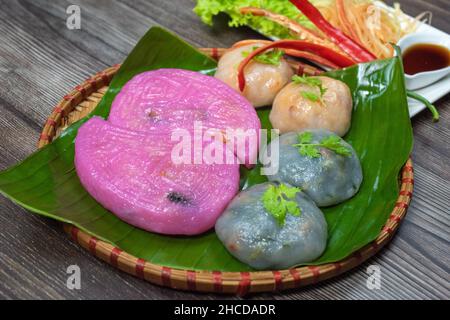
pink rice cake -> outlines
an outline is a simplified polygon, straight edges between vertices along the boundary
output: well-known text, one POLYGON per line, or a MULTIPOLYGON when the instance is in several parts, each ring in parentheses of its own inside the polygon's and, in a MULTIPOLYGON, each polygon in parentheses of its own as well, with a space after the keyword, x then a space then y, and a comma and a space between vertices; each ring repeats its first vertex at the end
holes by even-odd
MULTIPOLYGON (((201 233, 213 227, 218 217, 238 191, 239 183, 239 164, 175 164, 172 160, 171 153, 176 143, 171 141, 169 130, 162 125, 151 128, 144 124, 138 116, 136 122, 131 121, 132 113, 128 109, 130 120, 122 120, 135 130, 142 126, 146 127, 146 132, 139 132, 119 127, 95 116, 79 128, 75 144, 75 167, 80 180, 85 189, 102 205, 121 219, 137 227, 153 232, 177 235, 192 235, 201 233)), ((225 153, 232 151, 223 148, 225 153)), ((191 157, 194 152, 192 147, 191 157)), ((121 122, 116 118, 115 122, 121 122)))
POLYGON ((207 76, 197 72, 179 69, 159 69, 159 70, 144 72, 137 75, 125 84, 113 102, 108 120, 115 125, 138 131, 146 131, 161 128, 184 128, 192 131, 195 123, 200 123, 205 130, 210 128, 219 130, 223 133, 224 139, 240 161, 249 167, 256 163, 259 139, 260 121, 252 105, 243 97, 230 87, 214 77, 207 76), (227 134, 226 129, 240 129, 244 131, 250 129, 245 137, 245 145, 238 146, 234 137, 227 134))

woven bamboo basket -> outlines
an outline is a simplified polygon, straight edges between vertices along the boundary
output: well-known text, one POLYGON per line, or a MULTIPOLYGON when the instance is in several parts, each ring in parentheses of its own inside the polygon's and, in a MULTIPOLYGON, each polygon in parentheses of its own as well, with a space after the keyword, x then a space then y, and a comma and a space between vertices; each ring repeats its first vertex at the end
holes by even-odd
MULTIPOLYGON (((248 272, 197 271, 176 269, 161 265, 157 265, 134 256, 88 234, 69 224, 64 224, 64 229, 72 238, 76 242, 95 256, 121 270, 155 284, 176 289, 205 292, 245 295, 249 293, 277 291, 296 288, 316 283, 339 275, 357 266, 375 254, 390 241, 405 215, 412 196, 413 186, 413 165, 409 159, 402 169, 399 179, 401 184, 400 192, 395 206, 384 226, 375 240, 348 257, 340 261, 316 266, 306 266, 283 270, 248 272)), ((108 85, 120 66, 116 65, 94 75, 81 84, 77 86, 59 102, 46 122, 38 143, 39 148, 49 143, 72 123, 87 115, 94 109, 108 89, 108 85)), ((199 49, 215 59, 219 58, 225 49, 217 48, 199 49)), ((308 67, 303 64, 292 61, 291 66, 305 72, 308 67)))

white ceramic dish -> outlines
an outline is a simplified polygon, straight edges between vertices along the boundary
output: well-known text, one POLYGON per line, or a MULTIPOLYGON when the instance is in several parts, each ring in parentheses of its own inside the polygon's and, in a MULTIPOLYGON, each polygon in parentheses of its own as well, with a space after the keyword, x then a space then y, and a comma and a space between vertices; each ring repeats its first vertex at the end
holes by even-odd
MULTIPOLYGON (((405 36, 397 43, 400 48, 405 53, 407 49, 415 45, 425 43, 437 45, 444 47, 450 50, 450 37, 445 37, 439 36, 434 33, 424 32, 414 32, 416 33, 409 34, 405 36)), ((413 75, 405 74, 406 87, 411 90, 415 90, 426 87, 436 82, 449 75, 450 75, 450 66, 436 70, 424 72, 417 73, 413 75)))
MULTIPOLYGON (((423 88, 415 90, 413 90, 428 99, 432 104, 436 101, 446 95, 450 92, 450 76, 446 76, 446 77, 423 88)), ((433 37, 437 37, 442 39, 442 41, 446 41, 450 43, 450 35, 429 25, 425 24, 421 24, 416 32, 424 33, 428 33, 433 35, 433 37)), ((422 110, 426 109, 425 105, 415 100, 409 99, 409 106, 410 116, 413 117, 422 110)))
MULTIPOLYGON (((414 90, 417 93, 423 96, 429 101, 433 103, 439 99, 446 95, 450 92, 450 75, 440 80, 420 89, 414 90)), ((427 33, 435 37, 440 38, 444 41, 450 41, 450 35, 430 25, 423 23, 421 23, 416 31, 418 33, 427 33)), ((408 101, 410 117, 414 116, 426 108, 424 104, 415 100, 408 98, 408 101)), ((393 8, 387 6, 381 2, 375 3, 380 6, 388 9, 393 10, 393 8)), ((412 16, 408 18, 413 19, 412 16)))

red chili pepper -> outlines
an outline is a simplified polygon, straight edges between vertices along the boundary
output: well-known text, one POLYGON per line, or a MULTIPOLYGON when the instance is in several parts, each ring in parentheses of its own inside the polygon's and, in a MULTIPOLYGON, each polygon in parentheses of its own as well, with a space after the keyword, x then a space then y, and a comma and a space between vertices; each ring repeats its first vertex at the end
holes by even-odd
POLYGON ((288 0, 293 4, 313 23, 338 46, 353 59, 358 63, 371 61, 377 58, 369 51, 354 41, 340 30, 331 25, 322 15, 319 10, 315 7, 307 0, 288 0))
POLYGON ((245 59, 240 62, 238 69, 238 77, 239 87, 242 92, 245 86, 245 80, 244 69, 247 64, 257 55, 265 51, 273 48, 290 49, 301 51, 309 52, 328 60, 333 63, 339 67, 347 67, 356 64, 356 62, 349 58, 341 54, 336 52, 329 48, 324 46, 308 42, 299 40, 279 40, 266 45, 255 50, 250 53, 245 59))

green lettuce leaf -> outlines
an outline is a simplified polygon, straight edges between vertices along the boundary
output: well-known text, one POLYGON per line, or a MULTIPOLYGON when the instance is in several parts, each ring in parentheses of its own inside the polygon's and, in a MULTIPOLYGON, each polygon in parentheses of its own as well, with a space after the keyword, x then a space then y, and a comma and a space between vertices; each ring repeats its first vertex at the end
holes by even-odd
MULTIPOLYGON (((296 7, 286 0, 197 0, 194 12, 201 18, 203 22, 209 25, 213 25, 213 17, 220 13, 224 13, 230 16, 229 27, 248 26, 269 37, 275 37, 284 39, 293 37, 287 29, 263 17, 259 17, 250 15, 244 15, 239 12, 240 8, 249 6, 267 9, 268 10, 285 16, 296 21, 306 27, 314 29, 315 27, 296 7)), ((311 2, 316 4, 317 0, 311 2)))

